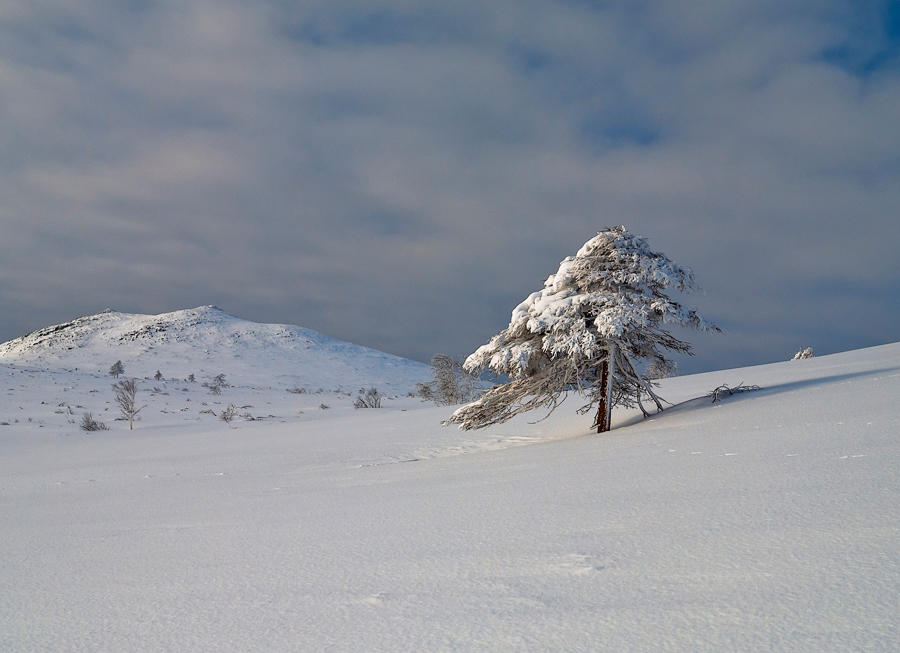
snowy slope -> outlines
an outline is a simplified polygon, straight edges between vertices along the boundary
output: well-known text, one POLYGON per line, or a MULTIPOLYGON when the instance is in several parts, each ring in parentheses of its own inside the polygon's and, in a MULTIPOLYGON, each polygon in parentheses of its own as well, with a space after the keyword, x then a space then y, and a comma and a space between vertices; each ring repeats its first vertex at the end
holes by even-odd
POLYGON ((295 326, 253 323, 228 314, 213 305, 152 316, 107 311, 43 329, 0 345, 0 363, 57 370, 66 369, 105 375, 116 360, 122 360, 128 377, 152 378, 158 370, 166 378, 186 379, 191 373, 201 382, 223 372, 230 383, 330 389, 375 385, 382 389, 404 394, 430 376, 426 365, 334 339, 311 330, 295 326))
MULTIPOLYGON (((677 405, 648 420, 620 411, 610 434, 593 435, 574 398, 538 425, 520 418, 485 431, 463 432, 437 426, 452 411, 400 397, 375 410, 333 409, 227 425, 206 415, 162 413, 155 403, 132 433, 119 421, 108 432, 81 433, 56 413, 26 421, 42 393, 81 403, 106 400, 74 372, 4 368, 3 410, 20 418, 0 428, 0 650, 87 651, 900 651, 900 409, 900 344, 837 355, 665 380, 660 393, 677 405), (724 382, 764 388, 713 404, 703 395, 724 382)), ((258 406, 310 398, 256 389, 258 406)), ((173 394, 153 396, 154 401, 176 402, 173 394)), ((189 389, 194 404, 204 396, 189 389)))

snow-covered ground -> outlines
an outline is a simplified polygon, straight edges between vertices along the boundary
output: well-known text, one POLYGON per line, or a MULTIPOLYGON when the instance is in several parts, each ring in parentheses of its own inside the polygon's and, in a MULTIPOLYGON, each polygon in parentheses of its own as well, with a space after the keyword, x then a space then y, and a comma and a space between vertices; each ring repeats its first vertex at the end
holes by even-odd
MULTIPOLYGON (((265 383, 264 375, 239 384, 240 373, 223 370, 236 385, 215 397, 199 384, 138 379, 145 408, 133 431, 114 417, 108 365, 124 356, 110 355, 87 371, 36 360, 0 364, 0 579, 0 651, 803 651, 900 650, 900 348, 898 344, 823 357, 665 380, 660 393, 677 405, 647 421, 628 411, 614 413, 614 431, 598 437, 572 397, 547 420, 529 425, 530 414, 489 430, 464 432, 438 426, 452 412, 394 392, 382 408, 354 410, 339 378, 303 394, 285 392, 293 383, 265 383), (718 385, 743 383, 764 388, 714 403, 704 396, 718 385), (229 425, 201 409, 211 411, 232 403, 259 420, 237 419, 229 425), (85 434, 74 423, 89 409, 111 429, 85 434)), ((192 366, 169 373, 182 379, 192 366)))

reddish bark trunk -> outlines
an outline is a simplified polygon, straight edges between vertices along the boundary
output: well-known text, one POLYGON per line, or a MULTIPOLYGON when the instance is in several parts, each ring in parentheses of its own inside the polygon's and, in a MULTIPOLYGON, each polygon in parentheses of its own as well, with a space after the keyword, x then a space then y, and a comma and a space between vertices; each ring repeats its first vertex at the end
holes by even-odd
POLYGON ((601 386, 604 390, 598 409, 597 420, 597 433, 602 433, 609 430, 609 423, 608 418, 610 410, 608 403, 610 399, 606 390, 609 383, 609 360, 605 358, 601 365, 601 386))

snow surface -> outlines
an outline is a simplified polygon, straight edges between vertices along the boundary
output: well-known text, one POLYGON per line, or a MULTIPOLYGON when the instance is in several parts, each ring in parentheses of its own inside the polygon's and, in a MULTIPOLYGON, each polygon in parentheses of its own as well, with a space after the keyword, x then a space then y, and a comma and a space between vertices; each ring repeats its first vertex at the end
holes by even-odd
POLYGON ((216 398, 198 385, 171 384, 149 393, 150 381, 138 381, 146 407, 133 431, 112 418, 110 378, 38 364, 0 363, 0 514, 0 651, 801 651, 900 650, 900 410, 900 343, 842 354, 664 380, 660 392, 676 406, 647 420, 629 411, 614 412, 614 431, 599 437, 589 432, 590 418, 574 414, 579 400, 571 398, 547 420, 529 425, 527 415, 487 430, 464 432, 438 426, 453 410, 398 395, 379 409, 352 410, 348 396, 335 392, 294 394, 258 383, 229 388, 216 398), (264 420, 225 422, 196 410, 202 401, 217 412, 229 402, 253 405, 245 411, 264 420), (743 383, 764 388, 714 403, 704 396, 718 385, 743 383), (71 422, 89 409, 111 429, 84 434, 71 422))

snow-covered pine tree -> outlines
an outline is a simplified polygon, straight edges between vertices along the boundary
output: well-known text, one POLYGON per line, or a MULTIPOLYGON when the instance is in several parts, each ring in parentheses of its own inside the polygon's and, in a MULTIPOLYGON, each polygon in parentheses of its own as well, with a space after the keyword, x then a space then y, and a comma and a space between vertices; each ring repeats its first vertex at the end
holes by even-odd
POLYGON ((539 407, 549 407, 551 413, 571 390, 582 394, 589 401, 578 412, 598 407, 595 425, 600 433, 609 429, 612 405, 638 406, 645 416, 649 415, 642 403, 642 396, 654 402, 658 410, 664 409, 650 382, 637 373, 636 362, 644 360, 666 364, 665 350, 690 355, 691 345, 672 336, 663 326, 676 325, 707 331, 720 329, 666 295, 668 287, 687 293, 697 289, 691 270, 669 260, 664 254, 651 251, 645 239, 629 232, 623 227, 608 228, 590 240, 572 257, 567 257, 545 283, 543 290, 534 293, 513 310, 510 325, 465 360, 465 368, 473 372, 485 367, 510 377, 510 382, 493 387, 474 402, 457 410, 444 424, 457 424, 463 429, 479 428, 506 421, 516 415, 539 407))
POLYGON ((801 360, 810 358, 814 357, 813 351, 811 347, 804 348, 806 349, 801 349, 795 354, 791 360, 801 360))

